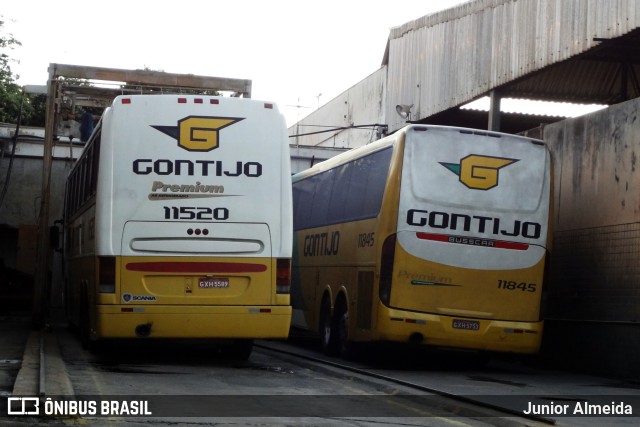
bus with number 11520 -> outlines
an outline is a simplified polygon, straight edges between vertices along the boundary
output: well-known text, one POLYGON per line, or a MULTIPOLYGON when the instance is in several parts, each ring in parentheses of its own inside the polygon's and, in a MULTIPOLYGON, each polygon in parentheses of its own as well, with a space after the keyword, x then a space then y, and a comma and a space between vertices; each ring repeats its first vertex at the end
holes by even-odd
POLYGON ((117 97, 105 111, 79 159, 70 173, 66 184, 65 225, 66 296, 69 321, 79 329, 84 342, 89 343, 112 338, 149 339, 164 338, 219 339, 229 341, 229 350, 248 358, 254 338, 287 338, 291 313, 289 294, 292 224, 289 145, 283 116, 272 103, 239 98, 190 95, 133 95, 117 97))
POLYGON ((293 176, 294 234, 292 285, 293 326, 319 333, 325 353, 348 355, 354 343, 382 341, 491 352, 536 353, 540 347, 543 328, 541 309, 545 275, 551 244, 552 177, 550 150, 540 141, 502 133, 415 124, 373 143, 341 154, 293 176))

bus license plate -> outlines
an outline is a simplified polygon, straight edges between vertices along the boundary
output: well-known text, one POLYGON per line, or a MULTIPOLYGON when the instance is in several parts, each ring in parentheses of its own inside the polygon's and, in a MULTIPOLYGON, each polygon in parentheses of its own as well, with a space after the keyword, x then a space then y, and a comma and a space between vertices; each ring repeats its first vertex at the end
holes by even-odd
POLYGON ((203 289, 214 288, 229 288, 229 278, 221 277, 200 277, 198 286, 203 289))
POLYGON ((457 329, 472 330, 476 331, 480 330, 480 322, 478 321, 464 320, 458 319, 454 319, 452 323, 453 328, 457 329))

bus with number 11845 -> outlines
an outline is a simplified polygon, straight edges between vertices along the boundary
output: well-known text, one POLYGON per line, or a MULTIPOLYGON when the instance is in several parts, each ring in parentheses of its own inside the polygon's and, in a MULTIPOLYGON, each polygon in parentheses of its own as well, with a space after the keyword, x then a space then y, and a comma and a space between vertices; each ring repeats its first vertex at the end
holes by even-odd
POLYGON ((293 326, 319 333, 325 353, 348 355, 355 343, 378 341, 413 343, 417 345, 496 352, 534 353, 539 350, 543 331, 542 307, 545 272, 551 247, 552 176, 550 151, 541 141, 502 133, 415 124, 373 143, 341 154, 293 176, 294 236, 292 286, 293 326))
POLYGON ((287 338, 291 313, 289 296, 292 229, 289 145, 283 116, 272 103, 239 98, 190 95, 133 95, 117 97, 105 111, 79 159, 71 171, 66 184, 64 249, 67 305, 69 321, 78 328, 84 343, 91 343, 109 338, 143 339, 167 338, 216 339, 229 341, 227 348, 237 356, 248 358, 254 338, 287 338))

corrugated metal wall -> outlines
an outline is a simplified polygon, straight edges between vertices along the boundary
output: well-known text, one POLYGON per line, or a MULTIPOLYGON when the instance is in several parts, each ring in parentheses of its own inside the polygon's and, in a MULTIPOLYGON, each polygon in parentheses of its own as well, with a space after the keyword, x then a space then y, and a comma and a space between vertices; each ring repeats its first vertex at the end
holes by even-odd
POLYGON ((405 122, 395 114, 395 106, 399 104, 414 105, 412 112, 413 118, 426 117, 470 101, 501 85, 583 52, 599 43, 593 39, 618 37, 640 26, 640 0, 477 0, 434 14, 425 16, 391 30, 386 61, 388 72, 385 111, 391 132, 403 126, 405 122))

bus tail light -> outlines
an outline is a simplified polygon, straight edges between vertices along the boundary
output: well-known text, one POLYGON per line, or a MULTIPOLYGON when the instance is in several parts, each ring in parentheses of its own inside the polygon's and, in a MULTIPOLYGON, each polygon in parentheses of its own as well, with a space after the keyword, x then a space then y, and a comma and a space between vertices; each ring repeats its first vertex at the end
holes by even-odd
POLYGON ((394 263, 396 240, 396 235, 392 234, 386 238, 382 246, 380 276, 379 296, 382 303, 388 306, 390 303, 390 298, 394 263))
POLYGON ((276 266, 276 294, 290 294, 291 274, 291 259, 282 259, 277 259, 276 266))
POLYGON ((98 257, 98 285, 100 293, 115 293, 115 288, 116 266, 115 257, 98 257))

